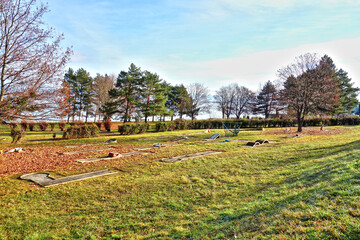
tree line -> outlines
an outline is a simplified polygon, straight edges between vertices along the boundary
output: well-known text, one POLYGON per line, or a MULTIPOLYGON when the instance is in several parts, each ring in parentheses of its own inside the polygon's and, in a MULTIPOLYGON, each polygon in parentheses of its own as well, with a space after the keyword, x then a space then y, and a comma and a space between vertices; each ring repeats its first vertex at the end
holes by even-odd
POLYGON ((75 72, 71 67, 65 75, 65 83, 70 87, 68 121, 71 115, 73 121, 76 115, 80 121, 86 119, 91 116, 100 120, 119 117, 125 122, 135 119, 143 119, 146 123, 150 118, 159 117, 160 121, 166 117, 171 118, 189 116, 193 121, 199 114, 208 112, 214 107, 222 113, 222 119, 237 118, 256 115, 265 118, 291 116, 296 117, 300 132, 305 117, 310 115, 329 116, 336 116, 350 114, 352 110, 358 103, 357 97, 359 89, 354 86, 346 71, 337 68, 330 57, 325 55, 320 58, 317 54, 307 53, 296 58, 294 62, 278 71, 278 76, 283 81, 267 81, 261 89, 257 92, 252 91, 244 86, 240 86, 236 83, 221 87, 216 91, 214 96, 210 96, 209 91, 203 84, 195 83, 188 86, 181 85, 172 85, 161 79, 158 74, 143 70, 132 63, 127 71, 121 71, 117 78, 107 75, 103 76, 99 74, 93 79, 84 69, 80 69, 75 72))
POLYGON ((147 70, 143 71, 134 64, 131 64, 127 71, 121 71, 118 76, 97 74, 93 79, 85 69, 81 68, 76 71, 70 68, 66 73, 64 77, 64 85, 66 85, 69 93, 67 110, 65 114, 68 120, 82 120, 87 121, 89 117, 94 117, 94 119, 103 120, 114 118, 119 118, 126 122, 131 121, 131 119, 144 119, 145 122, 156 117, 163 119, 168 116, 172 119, 176 116, 180 117, 189 116, 192 120, 201 113, 208 111, 210 101, 208 89, 202 85, 197 83, 190 85, 186 87, 182 84, 178 85, 172 85, 160 78, 158 74, 151 72, 147 70))

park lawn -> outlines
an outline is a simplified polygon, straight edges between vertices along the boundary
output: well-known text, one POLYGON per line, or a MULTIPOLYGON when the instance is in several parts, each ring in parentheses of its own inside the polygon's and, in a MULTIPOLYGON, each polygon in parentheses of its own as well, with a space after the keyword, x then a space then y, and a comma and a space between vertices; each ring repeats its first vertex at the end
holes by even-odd
MULTIPOLYGON (((263 139, 274 140, 269 144, 253 148, 243 147, 247 141, 222 143, 218 140, 204 145, 202 139, 213 133, 194 134, 200 131, 182 131, 144 134, 140 136, 116 136, 120 145, 143 147, 156 142, 167 144, 172 140, 189 133, 194 135, 183 143, 154 150, 152 154, 124 159, 102 161, 91 164, 70 164, 54 170, 54 174, 65 176, 87 171, 108 168, 120 170, 117 174, 47 188, 43 188, 27 181, 18 180, 20 172, 0 176, 0 239, 170 239, 174 238, 197 239, 232 239, 236 237, 246 239, 256 238, 281 239, 360 239, 360 127, 333 127, 316 135, 318 127, 313 129, 313 135, 305 135, 298 138, 292 138, 293 134, 274 129, 264 131, 241 131, 238 137, 229 140, 239 139, 250 140, 263 139), (223 151, 221 154, 193 159, 184 162, 170 163, 156 162, 158 158, 174 156, 208 150, 223 151)), ((67 143, 62 141, 48 142, 44 141, 42 147, 61 147, 67 143)), ((115 137, 115 135, 79 141, 82 142, 93 142, 115 137)), ((36 145, 30 142, 23 145, 36 149, 36 145)), ((217 130, 215 132, 223 135, 223 131, 217 130)))

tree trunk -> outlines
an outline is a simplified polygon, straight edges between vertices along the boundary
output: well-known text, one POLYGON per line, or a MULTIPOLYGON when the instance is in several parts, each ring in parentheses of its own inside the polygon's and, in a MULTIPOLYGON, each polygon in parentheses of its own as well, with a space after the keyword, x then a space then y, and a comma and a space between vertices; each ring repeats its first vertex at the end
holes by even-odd
POLYGON ((298 132, 302 132, 303 122, 304 122, 304 118, 303 118, 300 116, 297 117, 298 123, 298 132))

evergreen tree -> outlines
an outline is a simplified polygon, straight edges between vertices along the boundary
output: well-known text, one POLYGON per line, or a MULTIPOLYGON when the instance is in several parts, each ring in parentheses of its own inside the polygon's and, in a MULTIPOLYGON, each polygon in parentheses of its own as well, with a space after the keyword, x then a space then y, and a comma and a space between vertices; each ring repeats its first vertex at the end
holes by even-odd
POLYGON ((275 105, 279 98, 279 93, 274 85, 269 79, 259 93, 256 98, 256 108, 254 109, 256 113, 264 114, 265 118, 269 118, 270 114, 272 113, 274 109, 274 105, 275 105))
POLYGON ((143 74, 143 78, 141 86, 141 100, 138 105, 142 114, 145 118, 145 122, 147 122, 149 116, 162 115, 166 112, 165 108, 165 104, 167 99, 165 92, 165 86, 162 81, 156 73, 152 73, 146 70, 143 74))
POLYGON ((358 94, 360 90, 359 88, 353 86, 354 83, 351 82, 351 78, 348 77, 348 73, 342 69, 341 69, 336 72, 336 76, 338 80, 338 84, 340 91, 340 100, 339 104, 336 109, 336 113, 339 115, 341 114, 352 113, 352 111, 358 104, 359 103, 357 99, 358 94))
POLYGON ((85 113, 85 120, 86 122, 88 117, 91 113, 92 109, 92 94, 91 90, 92 86, 92 79, 89 73, 85 69, 81 68, 75 72, 70 67, 68 71, 65 75, 64 80, 69 86, 71 90, 71 94, 69 100, 71 104, 72 108, 72 112, 73 120, 74 122, 76 113, 81 121, 83 117, 83 113, 85 113))
POLYGON ((127 72, 122 70, 118 76, 118 77, 114 88, 109 91, 110 97, 113 101, 107 103, 105 109, 102 110, 107 110, 109 114, 113 114, 118 113, 123 116, 124 123, 130 120, 130 118, 135 114, 136 106, 139 101, 141 90, 142 78, 142 74, 141 69, 137 67, 132 63, 129 68, 127 72))
POLYGON ((185 104, 188 100, 188 94, 186 89, 182 84, 180 85, 172 86, 168 84, 167 99, 165 106, 169 111, 171 116, 171 120, 173 120, 173 116, 175 115, 179 115, 180 119, 185 113, 185 104))

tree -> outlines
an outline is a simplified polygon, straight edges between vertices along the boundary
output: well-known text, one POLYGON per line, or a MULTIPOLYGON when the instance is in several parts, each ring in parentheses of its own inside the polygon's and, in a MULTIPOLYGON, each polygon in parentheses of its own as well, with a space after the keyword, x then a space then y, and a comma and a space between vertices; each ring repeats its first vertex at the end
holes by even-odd
POLYGON ((354 83, 351 82, 351 78, 348 77, 348 73, 342 69, 336 71, 336 76, 338 80, 338 84, 340 91, 340 99, 339 104, 336 109, 336 113, 339 115, 348 113, 352 113, 352 109, 354 109, 358 104, 359 103, 357 99, 358 94, 360 90, 359 88, 353 86, 354 83))
POLYGON ((70 49, 63 50, 60 45, 63 39, 63 35, 55 35, 53 28, 47 28, 42 21, 43 15, 48 11, 47 6, 41 4, 37 4, 35 0, 2 0, 0 3, 0 53, 1 57, 0 62, 0 117, 7 119, 18 118, 24 118, 32 113, 36 115, 35 117, 44 117, 52 115, 56 110, 57 105, 53 96, 61 89, 61 73, 71 53, 70 49))
POLYGON ((189 96, 190 97, 186 107, 186 113, 193 121, 202 111, 203 113, 208 112, 209 108, 209 102, 210 104, 209 97, 209 91, 204 85, 197 83, 195 83, 188 86, 187 89, 189 96))
POLYGON ((168 84, 167 99, 165 106, 171 113, 172 111, 171 120, 173 120, 173 115, 179 115, 180 119, 185 113, 185 107, 188 101, 189 97, 186 88, 182 85, 183 84, 179 85, 172 86, 168 84))
POLYGON ((235 91, 237 84, 233 84, 225 87, 221 87, 220 90, 216 91, 216 95, 214 96, 215 102, 218 106, 218 111, 219 109, 222 113, 222 118, 226 118, 229 119, 231 114, 233 113, 234 107, 235 91))
POLYGON ((165 93, 165 86, 162 81, 156 73, 152 73, 148 71, 144 71, 144 74, 142 82, 141 97, 141 101, 139 104, 141 111, 145 118, 145 122, 147 122, 148 117, 158 115, 162 115, 166 112, 165 108, 165 104, 167 99, 165 93))
POLYGON ((188 107, 191 101, 191 98, 189 94, 187 89, 182 85, 179 86, 181 86, 179 89, 179 101, 177 107, 178 105, 178 110, 179 118, 182 119, 182 117, 188 113, 188 107))
POLYGON ((136 108, 136 104, 137 104, 140 97, 141 88, 142 74, 141 69, 137 67, 132 63, 129 68, 127 72, 122 70, 118 76, 117 81, 115 87, 109 91, 110 97, 113 101, 107 102, 107 109, 113 111, 112 114, 116 113, 121 114, 124 120, 124 123, 128 121, 132 117, 135 112, 136 108))
POLYGON ((96 74, 98 75, 94 78, 92 87, 93 97, 94 103, 96 107, 95 114, 95 120, 96 122, 96 118, 100 119, 104 117, 103 115, 102 117, 102 110, 104 110, 104 107, 105 103, 110 101, 110 96, 108 91, 115 87, 114 86, 115 80, 115 76, 113 75, 109 75, 105 74, 105 76, 98 74, 96 74))
POLYGON ((70 99, 69 99, 72 106, 72 111, 73 121, 76 114, 77 114, 80 121, 83 117, 83 112, 85 115, 85 120, 86 122, 88 117, 92 112, 92 101, 93 103, 92 94, 92 84, 93 80, 91 77, 89 72, 82 68, 78 69, 75 73, 73 69, 69 68, 68 72, 66 73, 64 78, 66 82, 70 87, 72 93, 70 99))
POLYGON ((296 58, 294 63, 278 71, 279 76, 284 80, 284 94, 290 110, 294 112, 297 119, 298 127, 298 131, 301 132, 305 116, 309 114, 315 114, 319 112, 323 112, 332 111, 338 102, 339 98, 339 92, 338 83, 331 59, 325 55, 320 60, 316 54, 307 53, 296 58))
POLYGON ((273 111, 277 101, 278 101, 279 97, 279 93, 276 88, 274 84, 269 80, 269 82, 268 80, 260 91, 256 98, 256 105, 255 112, 258 113, 262 114, 266 117, 264 118, 269 118, 270 115, 273 111))
POLYGON ((255 93, 248 89, 248 88, 242 86, 238 86, 236 83, 234 90, 235 90, 235 96, 233 102, 233 110, 235 115, 238 120, 242 114, 246 113, 250 113, 253 107, 253 105, 255 98, 255 93))

